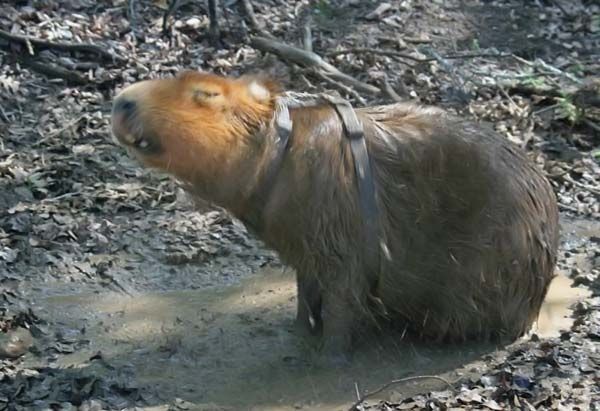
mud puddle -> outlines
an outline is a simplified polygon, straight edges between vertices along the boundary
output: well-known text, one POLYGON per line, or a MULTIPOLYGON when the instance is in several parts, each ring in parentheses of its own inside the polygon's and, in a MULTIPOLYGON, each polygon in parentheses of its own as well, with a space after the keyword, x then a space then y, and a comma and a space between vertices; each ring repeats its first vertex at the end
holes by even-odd
MULTIPOLYGON (((131 368, 140 386, 150 387, 157 397, 155 410, 165 409, 176 397, 189 402, 188 409, 209 410, 346 410, 356 398, 356 391, 372 390, 394 379, 415 375, 437 374, 454 381, 461 367, 500 347, 479 344, 452 346, 412 343, 402 339, 401 335, 377 336, 362 344, 348 369, 330 369, 314 366, 315 340, 300 339, 292 332, 295 311, 295 284, 293 271, 267 266, 234 286, 223 286, 206 289, 145 292, 129 295, 106 291, 64 295, 48 292, 38 293, 37 308, 51 323, 54 332, 87 341, 71 353, 61 353, 56 356, 55 367, 87 368, 92 357, 105 359, 111 366, 131 368)), ((574 287, 565 270, 553 282, 533 332, 542 337, 554 337, 571 327, 570 305, 588 295, 583 289, 574 287)), ((568 266, 588 270, 589 261, 576 252, 579 239, 600 234, 600 224, 564 220, 562 249, 571 251, 568 266)), ((441 382, 420 380, 385 391, 378 398, 395 400, 421 392, 445 388, 441 382)))
MULTIPOLYGON (((312 365, 313 342, 299 339, 292 331, 295 303, 295 285, 292 272, 267 267, 237 286, 198 291, 180 291, 142 294, 132 297, 119 294, 98 294, 52 297, 43 300, 40 306, 57 325, 67 330, 85 330, 85 336, 90 342, 86 348, 58 359, 58 367, 83 367, 90 357, 99 353, 112 364, 132 366, 140 384, 154 388, 165 405, 177 398, 192 402, 191 409, 276 410, 280 411, 296 409, 325 410, 347 409, 354 399, 355 385, 361 390, 373 389, 393 379, 411 375, 442 374, 451 379, 455 378, 454 369, 477 358, 483 353, 493 351, 495 347, 478 345, 453 347, 440 347, 399 343, 398 335, 364 343, 350 368, 341 370, 319 368, 312 365)), ((570 327, 568 306, 585 295, 580 289, 572 288, 568 278, 560 275, 553 283, 540 317, 536 332, 542 336, 553 336, 570 327)), ((384 393, 380 398, 389 399, 444 387, 435 381, 419 381, 384 393)))

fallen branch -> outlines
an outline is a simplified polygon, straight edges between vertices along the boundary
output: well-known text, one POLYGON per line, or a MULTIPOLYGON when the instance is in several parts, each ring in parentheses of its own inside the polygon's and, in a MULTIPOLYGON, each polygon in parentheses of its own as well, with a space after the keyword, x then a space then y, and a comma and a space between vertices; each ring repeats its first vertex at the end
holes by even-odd
POLYGON ((596 189, 596 188, 586 184, 579 182, 575 180, 568 174, 564 176, 564 179, 569 182, 574 186, 582 189, 587 191, 591 194, 599 198, 600 198, 600 190, 596 189))
POLYGON ((42 138, 32 144, 32 147, 36 147, 39 146, 61 134, 67 130, 78 125, 85 117, 85 115, 81 115, 70 121, 62 127, 58 129, 48 133, 42 138))
POLYGON ((393 385, 417 380, 428 379, 432 379, 440 381, 444 383, 452 390, 454 390, 453 385, 449 381, 442 377, 430 375, 425 375, 421 376, 416 376, 408 377, 400 379, 393 380, 385 384, 379 388, 373 391, 369 392, 365 394, 356 401, 349 409, 349 411, 358 411, 358 407, 368 398, 373 396, 385 390, 393 385))
POLYGON ((125 63, 126 59, 109 52, 94 44, 78 43, 64 43, 47 41, 27 36, 12 34, 3 30, 0 30, 0 37, 11 43, 21 44, 27 47, 30 54, 34 53, 34 46, 41 49, 52 49, 70 52, 79 52, 93 54, 113 62, 125 63))
POLYGON ((352 96, 357 100, 360 104, 365 105, 367 104, 366 100, 358 93, 350 87, 347 86, 342 83, 335 80, 331 78, 325 74, 319 71, 313 71, 316 76, 327 82, 331 84, 335 87, 352 96))
MULTIPOLYGON (((407 100, 403 98, 392 88, 392 87, 387 78, 383 78, 381 81, 381 91, 391 100, 395 102, 403 102, 407 100)), ((404 93, 402 94, 408 95, 408 93, 404 93)))
POLYGON ((542 67, 542 68, 555 74, 563 77, 577 84, 583 84, 582 80, 569 73, 566 72, 543 61, 542 59, 538 58, 533 62, 525 59, 513 54, 512 57, 516 60, 528 66, 536 68, 542 67))
POLYGON ((285 60, 303 67, 315 69, 334 80, 344 83, 352 87, 361 92, 377 95, 382 94, 379 88, 360 81, 342 72, 315 53, 300 49, 272 39, 258 36, 254 36, 250 42, 255 49, 274 54, 285 60))
POLYGON ((65 80, 68 85, 82 86, 92 83, 75 72, 47 62, 42 63, 26 57, 19 57, 18 61, 26 66, 39 73, 51 78, 59 78, 65 80))
POLYGON ((303 32, 303 41, 304 49, 308 52, 313 52, 313 43, 311 27, 312 20, 310 16, 309 14, 302 28, 303 32))
POLYGON ((429 62, 436 59, 430 58, 420 58, 412 56, 408 54, 391 50, 374 49, 366 48, 349 48, 351 49, 338 50, 326 53, 326 56, 331 57, 347 54, 371 54, 388 56, 401 58, 410 60, 418 63, 429 62))
POLYGON ((136 22, 135 1, 136 0, 129 0, 128 5, 127 14, 132 32, 135 34, 137 26, 136 22))
POLYGON ((168 6, 163 15, 162 24, 162 31, 163 35, 167 35, 169 30, 169 19, 171 15, 175 12, 180 5, 180 1, 178 0, 171 0, 171 1, 168 6))
MULTIPOLYGON (((349 49, 337 50, 326 53, 326 56, 331 57, 347 54, 370 54, 387 56, 396 57, 413 61, 419 63, 431 62, 437 60, 436 58, 418 58, 406 53, 391 50, 364 48, 351 48, 349 49)), ((511 54, 503 53, 468 53, 464 54, 456 54, 441 56, 442 59, 466 59, 486 57, 500 58, 511 57, 511 54)))
POLYGON ((597 124, 590 120, 586 118, 582 119, 583 123, 597 132, 600 132, 600 125, 597 124))
POLYGON ((269 38, 273 38, 273 36, 262 28, 255 15, 253 6, 250 0, 241 0, 240 3, 242 5, 243 11, 246 17, 247 22, 251 29, 261 36, 269 38))
POLYGON ((564 7, 560 2, 559 0, 551 0, 552 3, 564 14, 567 19, 573 19, 573 15, 570 14, 564 7))
POLYGON ((118 77, 98 81, 90 80, 78 74, 73 70, 67 69, 63 67, 50 63, 46 61, 40 62, 28 57, 21 56, 17 58, 17 61, 27 67, 34 71, 50 78, 61 79, 65 81, 68 85, 75 86, 92 86, 98 89, 106 89, 111 87, 118 81, 118 77))

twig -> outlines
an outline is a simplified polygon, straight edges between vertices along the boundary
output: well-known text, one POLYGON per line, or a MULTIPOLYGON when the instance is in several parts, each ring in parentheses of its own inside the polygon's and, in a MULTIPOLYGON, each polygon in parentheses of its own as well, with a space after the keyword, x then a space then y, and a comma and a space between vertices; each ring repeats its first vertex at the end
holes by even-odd
POLYGON ((576 214, 580 214, 581 212, 575 207, 570 206, 559 202, 558 205, 559 209, 562 211, 566 211, 571 212, 576 214))
POLYGON ((53 138, 61 134, 68 129, 79 124, 79 122, 86 116, 83 114, 69 122, 64 126, 60 128, 49 133, 41 139, 33 143, 31 146, 36 147, 53 138))
POLYGON ((393 385, 416 380, 429 379, 434 379, 445 383, 451 390, 455 390, 453 386, 449 381, 442 377, 431 375, 424 375, 422 376, 415 376, 409 377, 393 380, 385 384, 379 388, 373 391, 369 392, 365 394, 356 401, 349 409, 349 411, 357 411, 359 406, 368 398, 373 396, 385 390, 393 385))
POLYGON ((0 114, 2 117, 5 123, 10 123, 10 121, 7 115, 2 106, 1 104, 0 107, 0 114))
POLYGON ((564 77, 577 84, 582 84, 583 81, 570 74, 563 71, 554 66, 551 65, 538 58, 533 62, 520 57, 512 53, 512 57, 516 60, 522 63, 531 67, 536 67, 540 66, 549 71, 553 73, 564 77))
POLYGON ((41 200, 42 203, 54 202, 62 199, 67 198, 75 197, 80 195, 84 192, 82 191, 78 191, 74 192, 68 192, 54 197, 46 198, 41 200))
POLYGON ((569 167, 560 171, 560 172, 552 174, 553 173, 545 173, 546 177, 553 180, 555 179, 559 179, 562 180, 564 176, 572 171, 573 171, 574 167, 573 165, 573 167, 569 167))
POLYGON ((34 60, 28 57, 19 57, 18 61, 35 71, 51 78, 60 78, 66 81, 70 85, 86 85, 93 83, 87 80, 75 72, 52 64, 47 62, 41 63, 34 60))
POLYGON ((583 183, 581 183, 575 180, 569 175, 565 175, 564 179, 568 181, 574 186, 581 188, 585 190, 599 198, 600 198, 600 191, 593 187, 583 183))
POLYGON ((128 11, 129 25, 133 33, 135 34, 136 30, 136 21, 135 4, 135 0, 129 0, 128 5, 128 11))
POLYGON ((427 44, 432 42, 432 40, 430 39, 421 38, 413 37, 403 37, 403 40, 409 43, 418 44, 427 44))
POLYGON ((367 104, 366 100, 358 93, 350 87, 346 86, 346 85, 331 78, 327 75, 319 71, 312 71, 315 75, 336 87, 355 98, 360 104, 365 105, 367 104))
POLYGON ((162 29, 163 35, 164 35, 168 34, 169 26, 169 19, 172 14, 176 11, 180 4, 180 0, 171 0, 171 1, 168 6, 163 15, 162 25, 162 29))
POLYGON ((585 118, 581 121, 585 124, 591 128, 598 132, 600 132, 600 125, 597 124, 590 120, 586 118, 585 118))
POLYGON ((250 41, 252 46, 264 52, 272 53, 287 61, 301 66, 318 70, 332 79, 346 84, 361 92, 378 95, 382 92, 376 87, 360 81, 340 71, 334 66, 327 62, 320 56, 313 52, 306 51, 269 38, 254 36, 250 41))
POLYGON ((432 61, 436 59, 430 58, 418 58, 405 53, 395 51, 391 50, 373 49, 367 48, 349 48, 351 49, 338 50, 326 53, 326 56, 331 57, 346 54, 371 54, 389 56, 397 57, 406 59, 420 63, 432 61))
POLYGON ((107 51, 96 45, 84 43, 64 43, 47 41, 27 36, 12 34, 3 30, 0 30, 0 37, 10 42, 15 43, 22 44, 29 48, 32 53, 34 46, 43 49, 52 49, 71 52, 80 52, 94 54, 114 62, 125 63, 126 59, 107 51))
POLYGON ((209 36, 210 42, 213 47, 220 48, 221 44, 221 39, 220 28, 218 20, 218 0, 208 0, 209 18, 209 36))
POLYGON ((274 38, 271 34, 264 30, 256 18, 253 6, 250 0, 241 0, 240 3, 242 5, 244 13, 247 19, 247 22, 252 29, 261 36, 269 38, 274 38))
POLYGON ((380 87, 383 93, 391 100, 395 102, 401 102, 405 101, 392 87, 387 78, 383 78, 381 81, 381 87, 380 87))
POLYGON ((360 398, 360 392, 359 387, 357 382, 355 381, 354 385, 355 389, 355 392, 357 400, 361 399, 360 398))
MULTIPOLYGON (((349 49, 337 50, 326 53, 327 57, 332 57, 345 54, 362 54, 360 53, 371 54, 389 56, 402 58, 414 61, 420 63, 435 61, 437 58, 418 58, 405 53, 391 50, 364 48, 351 48, 349 49)), ((503 53, 469 53, 467 54, 455 54, 443 56, 440 58, 447 59, 466 59, 484 57, 504 58, 513 56, 511 54, 503 53)))
POLYGON ((486 58, 502 58, 511 57, 512 55, 508 53, 467 53, 465 54, 456 54, 443 56, 444 59, 465 59, 485 57, 486 58))
POLYGON ((570 19, 574 17, 568 12, 566 10, 559 0, 551 0, 551 1, 565 16, 566 17, 570 19))
POLYGON ((312 36, 311 25, 312 19, 310 15, 309 14, 304 25, 303 26, 303 43, 304 49, 308 52, 312 52, 313 50, 313 41, 312 36))

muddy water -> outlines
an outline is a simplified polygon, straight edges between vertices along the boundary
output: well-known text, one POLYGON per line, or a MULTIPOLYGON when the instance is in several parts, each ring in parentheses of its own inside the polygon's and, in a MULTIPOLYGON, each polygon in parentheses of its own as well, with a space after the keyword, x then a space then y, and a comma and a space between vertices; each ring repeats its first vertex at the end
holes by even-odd
MULTIPOLYGON (((356 386, 361 391, 375 388, 392 379, 411 375, 440 374, 454 380, 454 370, 496 347, 479 345, 446 347, 410 343, 395 335, 364 342, 349 368, 338 370, 316 367, 311 360, 315 341, 299 339, 292 331, 295 305, 295 289, 293 273, 266 267, 237 286, 201 290, 148 293, 131 296, 109 293, 49 297, 40 301, 40 308, 61 327, 69 329, 85 329, 86 338, 91 341, 89 346, 72 354, 61 356, 58 361, 61 366, 81 366, 98 350, 112 364, 131 364, 140 383, 154 387, 165 405, 177 397, 195 404, 191 409, 216 410, 335 410, 347 409, 355 398, 356 386)), ((535 332, 542 336, 555 336, 570 326, 569 306, 586 295, 581 289, 571 287, 571 281, 561 274, 554 281, 542 310, 535 332)), ((420 381, 385 392, 379 398, 397 398, 444 386, 436 381, 420 381)))

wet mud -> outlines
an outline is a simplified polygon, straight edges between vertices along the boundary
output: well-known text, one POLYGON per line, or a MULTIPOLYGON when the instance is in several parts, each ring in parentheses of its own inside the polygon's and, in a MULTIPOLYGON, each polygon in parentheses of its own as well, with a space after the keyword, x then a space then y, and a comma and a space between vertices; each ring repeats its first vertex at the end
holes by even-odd
MULTIPOLYGON (((130 295, 111 291, 55 295, 47 289, 34 308, 52 322, 52 326, 68 334, 79 334, 87 343, 73 352, 57 356, 55 365, 62 368, 85 367, 94 356, 100 356, 114 366, 130 368, 141 386, 150 387, 160 403, 168 404, 178 397, 193 409, 275 410, 282 411, 297 409, 326 410, 347 409, 355 400, 354 392, 373 389, 391 380, 412 375, 436 374, 453 380, 461 375, 470 362, 504 347, 487 344, 473 344, 450 346, 414 342, 400 334, 372 335, 362 341, 349 368, 332 369, 314 366, 317 340, 303 339, 294 334, 292 323, 295 307, 295 284, 293 271, 267 265, 235 285, 226 285, 193 290, 149 291, 134 292, 130 295)), ((574 285, 567 272, 561 271, 553 282, 536 325, 525 339, 535 333, 540 338, 557 337, 572 324, 571 307, 590 293, 574 285)), ((582 238, 600 234, 600 228, 587 222, 563 220, 563 243, 568 247, 582 238)), ((443 383, 434 380, 408 383, 399 388, 385 391, 378 398, 388 400, 421 392, 445 388, 443 383)), ((580 260, 582 270, 586 261, 580 260)))

